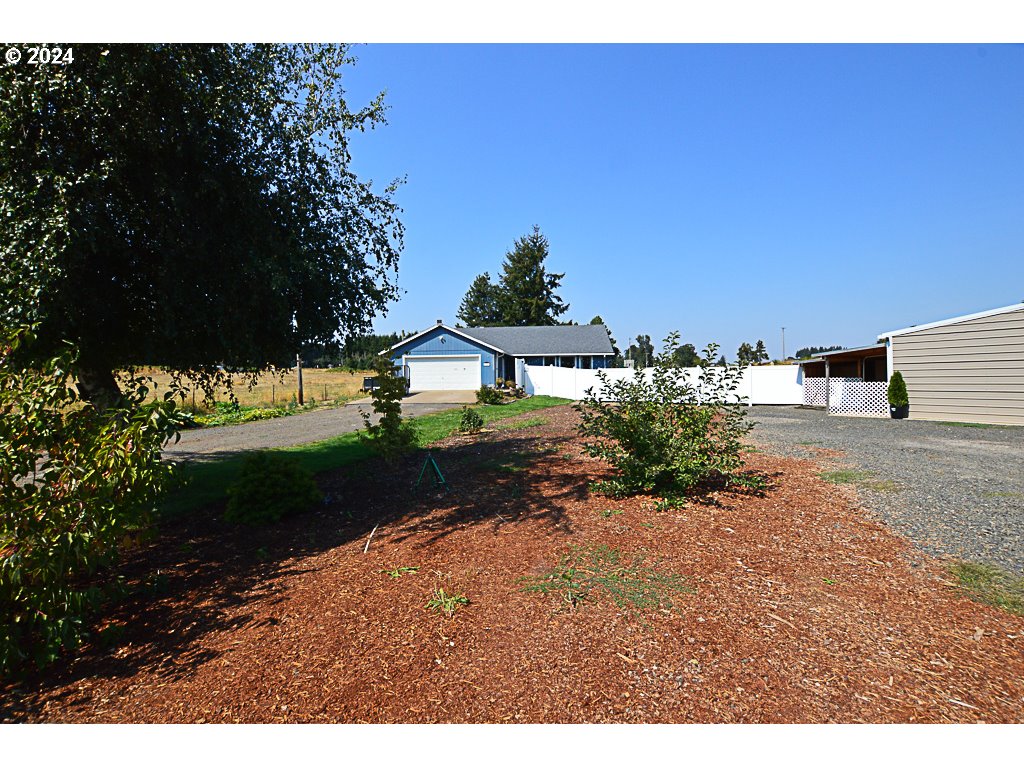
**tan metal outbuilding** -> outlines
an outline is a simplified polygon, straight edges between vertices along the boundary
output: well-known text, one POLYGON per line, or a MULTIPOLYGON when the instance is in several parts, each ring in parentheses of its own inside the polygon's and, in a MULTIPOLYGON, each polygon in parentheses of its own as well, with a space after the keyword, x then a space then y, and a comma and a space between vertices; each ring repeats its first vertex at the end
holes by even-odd
POLYGON ((910 404, 910 418, 916 419, 1014 425, 1024 425, 1024 303, 880 334, 879 341, 886 341, 889 371, 900 371, 906 382, 910 404))

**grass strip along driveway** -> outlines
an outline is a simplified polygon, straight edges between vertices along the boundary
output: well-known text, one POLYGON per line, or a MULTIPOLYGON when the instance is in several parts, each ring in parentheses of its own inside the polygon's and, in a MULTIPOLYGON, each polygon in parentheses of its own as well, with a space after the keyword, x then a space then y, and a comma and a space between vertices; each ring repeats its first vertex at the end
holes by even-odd
MULTIPOLYGON (((181 485, 169 494, 160 505, 161 517, 172 518, 196 509, 225 499, 227 489, 237 477, 246 453, 239 453, 226 458, 200 462, 186 462, 179 465, 181 485)), ((374 452, 360 441, 358 432, 350 432, 325 440, 279 449, 296 458, 302 466, 315 474, 345 466, 371 457, 374 452)), ((410 418, 416 429, 418 447, 424 447, 453 433, 458 428, 461 417, 461 408, 410 418)), ((483 420, 484 424, 541 409, 568 404, 568 400, 545 396, 535 396, 503 405, 478 406, 474 408, 483 420)))

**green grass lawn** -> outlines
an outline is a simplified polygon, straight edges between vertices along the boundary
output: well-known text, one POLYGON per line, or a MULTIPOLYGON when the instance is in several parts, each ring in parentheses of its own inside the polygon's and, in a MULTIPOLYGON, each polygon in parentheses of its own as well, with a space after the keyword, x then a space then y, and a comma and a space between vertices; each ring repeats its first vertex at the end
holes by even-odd
MULTIPOLYGON (((161 517, 172 518, 226 498, 226 489, 235 481, 242 463, 244 454, 238 454, 229 458, 212 461, 188 462, 180 466, 180 478, 183 484, 171 492, 163 499, 159 509, 161 517)), ((298 459, 299 463, 314 474, 350 465, 372 456, 372 451, 360 442, 356 431, 322 441, 279 449, 298 459)), ((449 436, 459 427, 462 409, 453 409, 410 419, 417 429, 417 446, 423 447, 449 436)), ((475 406, 485 424, 502 419, 541 409, 567 404, 570 400, 545 396, 535 396, 504 405, 475 406)))
POLYGON ((974 600, 995 606, 1014 614, 1024 616, 1024 579, 1004 569, 989 564, 970 562, 961 562, 951 567, 951 572, 963 591, 974 600))

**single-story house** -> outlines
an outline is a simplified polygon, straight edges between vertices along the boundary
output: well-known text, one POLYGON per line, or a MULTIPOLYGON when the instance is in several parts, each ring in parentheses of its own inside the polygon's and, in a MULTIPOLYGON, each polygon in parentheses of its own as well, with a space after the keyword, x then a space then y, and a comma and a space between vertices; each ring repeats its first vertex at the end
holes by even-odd
POLYGON ((434 327, 405 339, 387 350, 396 367, 402 369, 412 391, 435 390, 468 390, 494 384, 499 379, 522 382, 522 365, 551 365, 569 368, 607 368, 614 354, 606 327, 602 325, 456 328, 445 325, 439 320, 434 327))
POLYGON ((906 383, 910 404, 910 418, 919 419, 1014 425, 1024 425, 1024 303, 882 333, 878 338, 886 344, 889 370, 900 371, 906 383))

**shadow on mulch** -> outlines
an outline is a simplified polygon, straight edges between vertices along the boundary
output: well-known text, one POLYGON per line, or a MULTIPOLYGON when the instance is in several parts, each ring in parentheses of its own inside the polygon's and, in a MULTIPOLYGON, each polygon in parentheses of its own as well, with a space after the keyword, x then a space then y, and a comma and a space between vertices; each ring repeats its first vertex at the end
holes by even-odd
MULTIPOLYGON (((127 555, 120 570, 131 587, 130 595, 99 617, 97 639, 42 672, 29 672, 23 679, 0 686, 0 721, 21 721, 40 711, 43 691, 50 691, 48 701, 54 702, 53 688, 75 689, 75 683, 95 677, 128 678, 147 668, 170 681, 182 679, 220 654, 203 648, 203 639, 212 633, 231 632, 256 621, 255 612, 244 612, 244 605, 258 600, 263 608, 281 591, 281 577, 303 573, 299 559, 357 541, 365 541, 377 524, 389 526, 389 535, 399 540, 426 533, 425 547, 466 526, 489 525, 494 528, 540 521, 563 533, 571 533, 563 503, 585 498, 588 480, 559 454, 572 439, 524 433, 497 432, 474 437, 450 438, 430 450, 451 490, 442 490, 427 471, 418 490, 415 486, 428 452, 420 450, 391 466, 375 459, 316 477, 326 500, 317 510, 266 528, 241 528, 222 522, 223 504, 211 505, 164 525, 152 541, 127 555), (116 638, 103 647, 99 637, 116 638)), ((55 700, 70 707, 89 694, 67 692, 55 700)))

